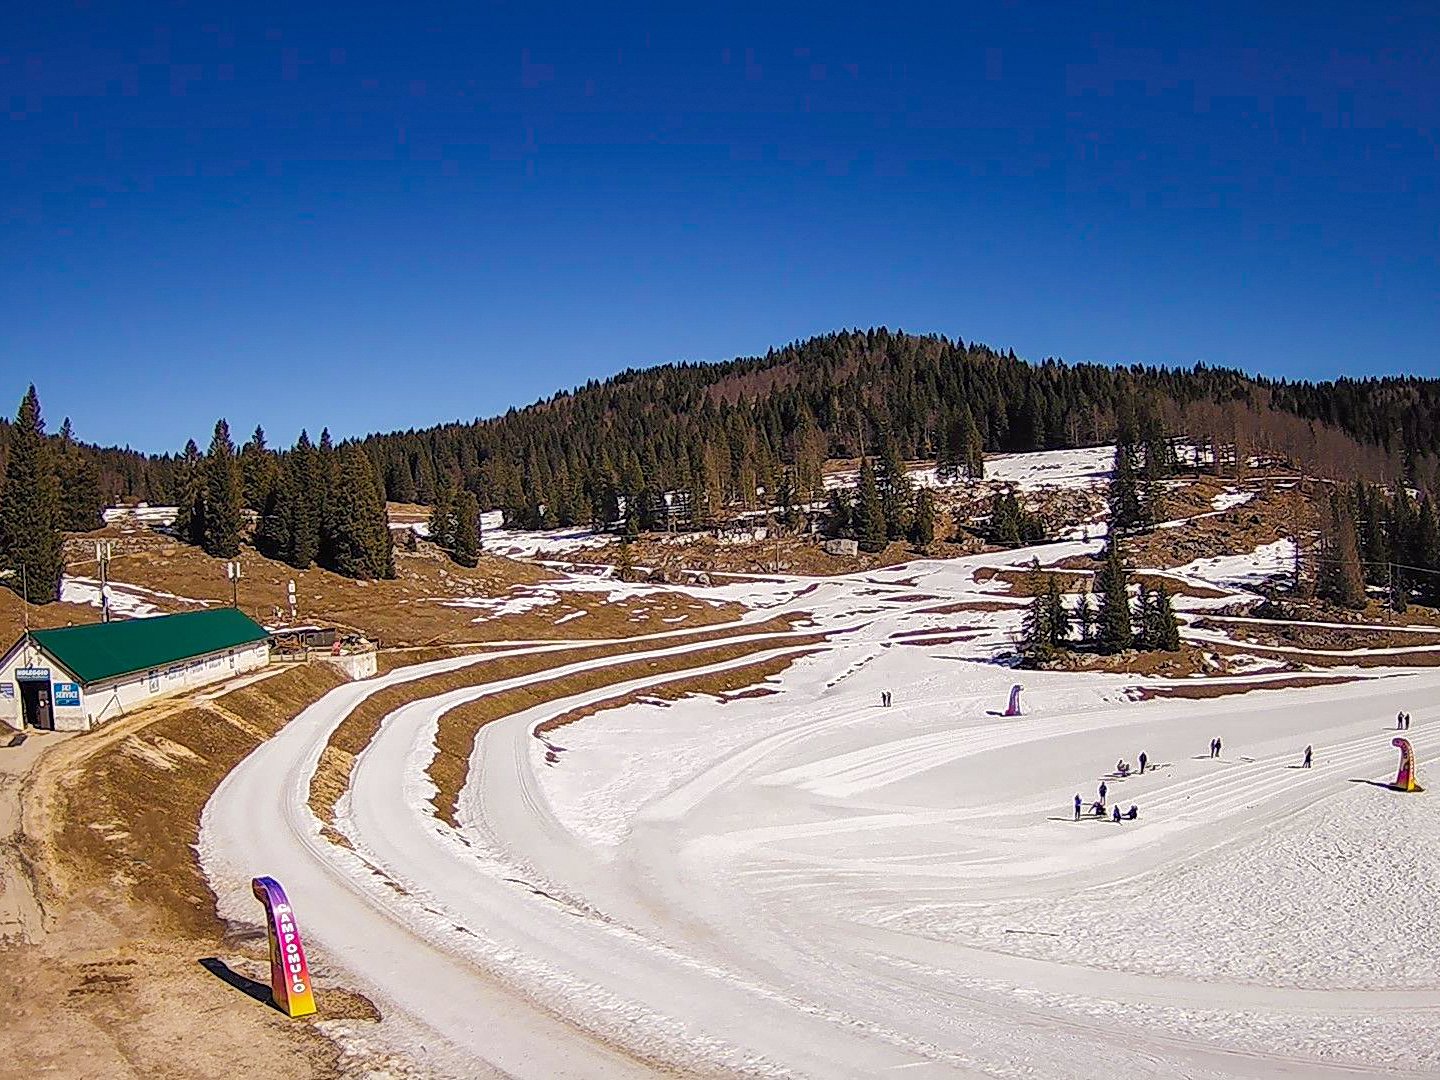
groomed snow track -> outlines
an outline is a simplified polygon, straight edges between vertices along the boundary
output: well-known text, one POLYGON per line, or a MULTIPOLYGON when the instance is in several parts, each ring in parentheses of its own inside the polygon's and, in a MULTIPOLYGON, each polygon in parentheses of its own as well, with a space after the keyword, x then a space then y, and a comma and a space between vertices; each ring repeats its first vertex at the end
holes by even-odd
POLYGON ((202 821, 201 858, 226 918, 257 922, 247 883, 260 872, 278 877, 296 903, 313 955, 333 977, 374 997, 392 1040, 437 1074, 608 1077, 678 1072, 688 1075, 1293 1077, 1433 1073, 1436 1044, 1386 1052, 1386 1043, 1440 1028, 1440 979, 1399 968, 1394 985, 1297 986, 1282 967, 1264 978, 1210 978, 1078 959, 1064 951, 1085 932, 1066 905, 1092 903, 1103 920, 1108 896, 1254 844, 1277 843, 1318 807, 1358 805, 1367 814, 1395 795, 1369 783, 1394 769, 1386 718, 1408 708, 1422 731, 1440 712, 1429 707, 1440 675, 1367 671, 1365 681, 1208 700, 1135 701, 1124 692, 1146 678, 1026 672, 1026 717, 996 716, 1015 673, 991 661, 1015 627, 1015 611, 934 612, 946 603, 1003 599, 973 579, 978 565, 1022 564, 1025 552, 814 582, 773 582, 774 601, 718 640, 688 641, 686 630, 636 640, 632 652, 513 679, 485 679, 487 662, 567 647, 529 644, 408 668, 330 692, 249 757, 215 792, 202 821), (509 688, 642 659, 669 659, 745 640, 758 652, 563 696, 481 727, 453 829, 436 818, 427 774, 443 712, 509 688), (581 721, 548 737, 568 748, 549 764, 535 729, 549 719, 635 690, 817 649, 747 625, 787 610, 808 612, 830 640, 776 680, 782 694, 727 703, 683 701, 636 724, 636 705, 581 721), (327 841, 308 803, 310 781, 330 733, 366 697, 384 687, 471 666, 476 683, 393 710, 356 764, 335 824, 351 847, 327 841), (1135 824, 1068 820, 1072 792, 1090 799, 1115 758, 1145 748, 1156 768, 1143 777, 1109 778, 1113 799, 1142 806, 1135 824), (906 648, 898 634, 958 625, 974 638, 961 644, 906 648), (1022 946, 1025 933, 1055 941, 1051 954, 1022 946), (1312 770, 1293 769, 1306 742, 1318 750, 1312 770), (1226 737, 1222 760, 1203 753, 1213 733, 1226 737), (880 688, 896 690, 896 709, 876 708, 880 688))

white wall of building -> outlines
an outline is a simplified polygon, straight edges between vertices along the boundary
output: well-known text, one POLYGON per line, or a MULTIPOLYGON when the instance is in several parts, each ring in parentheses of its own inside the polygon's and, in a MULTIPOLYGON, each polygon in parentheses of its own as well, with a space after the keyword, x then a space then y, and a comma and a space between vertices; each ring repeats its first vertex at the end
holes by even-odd
MULTIPOLYGON (((56 730, 85 730, 126 714, 143 704, 263 667, 269 663, 269 642, 263 641, 203 655, 160 668, 135 673, 82 686, 78 706, 53 705, 56 730)), ((28 666, 51 668, 51 682, 78 682, 75 678, 38 646, 30 646, 28 659, 24 648, 17 648, 0 663, 0 722, 17 729, 24 727, 19 688, 14 677, 15 669, 28 666), (6 684, 13 687, 13 696, 6 696, 6 684)))

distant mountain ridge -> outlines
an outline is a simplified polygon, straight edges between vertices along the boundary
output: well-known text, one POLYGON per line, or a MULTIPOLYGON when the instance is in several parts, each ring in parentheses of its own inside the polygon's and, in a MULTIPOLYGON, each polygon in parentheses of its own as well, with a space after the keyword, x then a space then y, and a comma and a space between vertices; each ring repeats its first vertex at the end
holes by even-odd
MULTIPOLYGON (((748 358, 627 370, 491 418, 360 438, 390 501, 430 502, 443 477, 476 493, 483 508, 500 508, 512 521, 532 527, 603 519, 620 497, 641 508, 664 492, 684 492, 697 517, 711 516, 730 505, 754 504, 783 481, 802 494, 815 487, 824 460, 874 454, 888 444, 909 459, 964 454, 976 434, 987 452, 1050 449, 1107 442, 1121 428, 1174 433, 1267 450, 1319 473, 1387 481, 1403 476, 1418 487, 1434 488, 1440 452, 1440 381, 1408 377, 1290 383, 1202 365, 1190 369, 1026 361, 979 343, 877 328, 825 334, 748 358)), ((107 500, 125 497, 165 503, 174 500, 175 456, 87 446, 97 465, 107 500)))

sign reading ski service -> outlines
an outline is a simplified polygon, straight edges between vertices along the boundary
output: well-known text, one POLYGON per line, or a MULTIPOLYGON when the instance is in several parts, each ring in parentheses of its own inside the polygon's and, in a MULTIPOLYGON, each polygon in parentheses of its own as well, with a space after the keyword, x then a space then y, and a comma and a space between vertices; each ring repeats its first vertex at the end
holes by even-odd
POLYGON ((81 703, 80 688, 79 683, 63 682, 53 683, 53 697, 54 705, 58 707, 79 707, 81 703))
POLYGON ((293 910, 281 885, 272 877, 257 877, 252 880, 252 892, 266 908, 271 963, 272 995, 276 1006, 292 1018, 312 1014, 316 1011, 310 976, 293 910))

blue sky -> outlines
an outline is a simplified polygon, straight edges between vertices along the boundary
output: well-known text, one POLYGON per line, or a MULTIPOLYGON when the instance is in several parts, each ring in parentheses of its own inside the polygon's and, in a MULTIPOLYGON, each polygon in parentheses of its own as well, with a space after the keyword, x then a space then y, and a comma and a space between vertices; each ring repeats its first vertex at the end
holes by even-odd
POLYGON ((219 414, 241 435, 262 422, 274 444, 328 424, 337 437, 491 414, 628 366, 745 355, 829 329, 877 324, 979 339, 1031 358, 1226 365, 1299 378, 1402 371, 1438 375, 1440 19, 1424 6, 1237 4, 717 5, 373 4, 289 5, 117 4, 29 4, 0 35, 0 409, 35 380, 53 431, 69 413, 81 438, 163 451, 206 436, 219 414))

